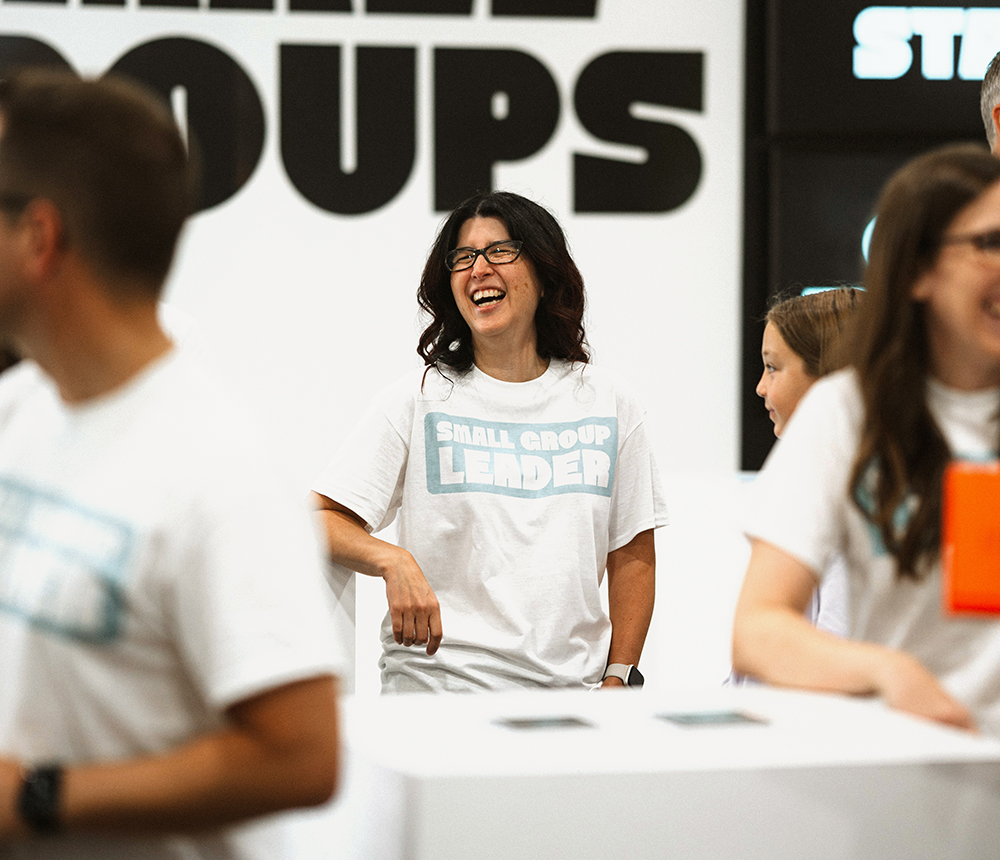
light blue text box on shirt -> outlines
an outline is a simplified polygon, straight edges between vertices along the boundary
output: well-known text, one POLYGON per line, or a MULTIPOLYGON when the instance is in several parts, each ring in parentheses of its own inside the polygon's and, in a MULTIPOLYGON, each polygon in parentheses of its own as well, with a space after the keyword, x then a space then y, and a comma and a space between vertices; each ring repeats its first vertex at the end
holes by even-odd
POLYGON ((114 641, 120 632, 124 611, 123 581, 133 546, 133 530, 129 524, 100 512, 92 511, 53 494, 9 479, 0 478, 0 610, 33 626, 59 636, 95 643, 114 641))
POLYGON ((611 497, 618 447, 617 417, 588 417, 575 422, 549 423, 523 423, 493 422, 433 412, 424 418, 426 470, 428 491, 433 494, 484 492, 519 498, 540 498, 571 493, 585 493, 611 497))

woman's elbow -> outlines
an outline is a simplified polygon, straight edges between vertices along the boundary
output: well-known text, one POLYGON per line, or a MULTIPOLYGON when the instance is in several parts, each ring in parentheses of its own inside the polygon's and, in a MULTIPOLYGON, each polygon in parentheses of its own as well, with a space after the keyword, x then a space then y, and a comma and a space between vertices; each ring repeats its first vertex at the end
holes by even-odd
POLYGON ((743 606, 738 606, 734 618, 731 648, 731 659, 734 672, 743 675, 754 675, 757 664, 757 656, 760 646, 760 636, 753 611, 743 606))

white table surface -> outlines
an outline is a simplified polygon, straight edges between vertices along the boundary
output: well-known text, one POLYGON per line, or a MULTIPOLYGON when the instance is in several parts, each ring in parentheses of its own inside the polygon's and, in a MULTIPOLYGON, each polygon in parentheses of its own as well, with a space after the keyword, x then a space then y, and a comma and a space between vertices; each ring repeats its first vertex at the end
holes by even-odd
POLYGON ((1000 858, 1000 742, 933 725, 888 709, 876 701, 747 687, 649 694, 630 690, 438 696, 357 697, 344 702, 343 723, 347 759, 341 793, 328 808, 294 817, 296 857, 395 860, 511 860, 545 858, 826 858, 1000 858), (734 710, 762 719, 761 723, 679 726, 663 718, 665 713, 734 710), (501 722, 510 718, 569 718, 587 724, 581 727, 515 729, 501 722))

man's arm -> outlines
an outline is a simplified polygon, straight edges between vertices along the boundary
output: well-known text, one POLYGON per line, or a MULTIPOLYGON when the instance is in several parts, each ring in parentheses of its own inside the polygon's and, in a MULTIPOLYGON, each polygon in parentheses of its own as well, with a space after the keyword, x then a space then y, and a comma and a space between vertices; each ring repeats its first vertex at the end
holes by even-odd
MULTIPOLYGON (((612 636, 609 650, 608 663, 638 664, 652 615, 655 591, 655 547, 653 530, 647 530, 640 533, 624 546, 608 554, 607 564, 609 611, 612 627, 612 636)), ((602 687, 623 686, 623 681, 611 676, 603 682, 602 687)))
POLYGON ((971 713, 943 689, 935 677, 910 654, 872 643, 846 640, 815 628, 803 615, 816 585, 816 576, 809 568, 779 548, 760 540, 753 540, 750 562, 735 614, 733 640, 733 670, 777 685, 860 695, 880 695, 890 706, 940 722, 966 728, 975 728, 971 713))
MULTIPOLYGON (((338 784, 339 746, 336 680, 328 675, 283 685, 240 702, 227 709, 227 726, 162 754, 115 762, 83 764, 66 767, 63 780, 59 819, 66 832, 135 833, 188 832, 213 828, 284 809, 322 804, 332 796, 338 784)), ((22 763, 0 758, 0 840, 32 835, 16 811, 22 763)))
POLYGON ((426 654, 433 655, 437 650, 443 637, 439 602, 414 557, 403 548, 374 537, 368 533, 362 518, 348 508, 321 494, 313 492, 312 499, 319 510, 322 531, 325 536, 331 559, 344 567, 368 575, 384 578, 394 638, 397 644, 426 646, 426 654))

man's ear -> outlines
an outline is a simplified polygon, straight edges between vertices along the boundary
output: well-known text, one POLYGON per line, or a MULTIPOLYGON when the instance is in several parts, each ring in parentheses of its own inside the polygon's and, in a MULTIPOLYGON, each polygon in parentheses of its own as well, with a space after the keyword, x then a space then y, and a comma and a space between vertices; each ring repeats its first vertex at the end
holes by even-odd
POLYGON ((57 268, 61 261, 66 248, 66 231, 64 219, 58 208, 52 201, 38 197, 30 202, 20 216, 22 251, 27 274, 36 279, 47 277, 57 268))
POLYGON ((992 108, 992 121, 994 126, 995 136, 992 151, 994 155, 1000 157, 1000 102, 992 108))

